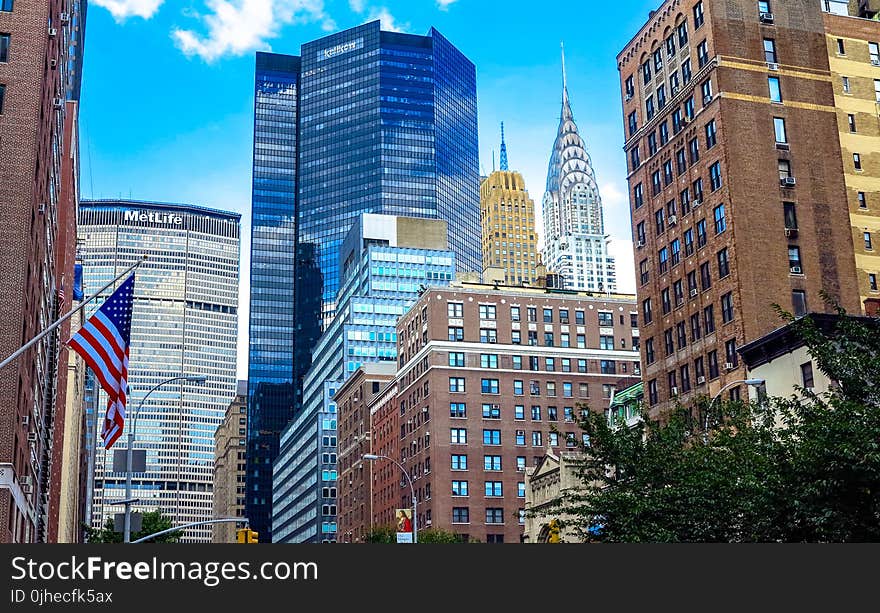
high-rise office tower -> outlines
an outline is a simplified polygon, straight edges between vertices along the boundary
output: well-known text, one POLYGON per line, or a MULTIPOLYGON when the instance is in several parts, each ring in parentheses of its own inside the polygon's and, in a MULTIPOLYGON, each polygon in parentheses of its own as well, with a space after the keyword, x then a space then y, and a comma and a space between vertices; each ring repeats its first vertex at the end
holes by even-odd
MULTIPOLYGON (((3 222, 0 226, 0 291, 4 297, 0 305, 0 361, 8 356, 62 315, 65 305, 59 303, 57 290, 71 291, 75 248, 77 191, 76 102, 67 102, 67 74, 81 72, 82 55, 71 56, 69 41, 76 36, 74 21, 83 27, 85 2, 72 3, 67 0, 36 2, 0 0, 0 159, 0 201, 3 207, 3 222)), ((0 484, 0 542, 54 541, 58 535, 61 457, 65 429, 64 415, 56 410, 64 405, 68 371, 67 355, 59 344, 69 333, 69 324, 63 325, 0 372, 0 461, 12 474, 0 484)))
POLYGON ((609 237, 605 234, 603 208, 594 170, 585 143, 578 130, 570 104, 563 56, 563 86, 562 109, 558 131, 549 163, 546 190, 543 201, 544 235, 544 262, 548 271, 562 276, 567 290, 616 292, 616 275, 614 259, 609 255, 609 237))
POLYGON ((666 0, 618 56, 638 283, 645 397, 654 412, 670 405, 676 395, 686 400, 690 394, 717 394, 728 384, 733 398, 742 392, 735 384, 745 378, 737 349, 781 326, 774 303, 798 315, 829 310, 820 294, 824 291, 852 313, 860 309, 850 221, 838 133, 838 124, 820 3, 815 0, 756 2, 749 0, 666 0))
MULTIPOLYGON (((137 269, 128 376, 129 390, 126 432, 136 424, 134 449, 146 449, 146 473, 134 476, 133 487, 140 501, 135 508, 148 511, 159 509, 177 525, 210 519, 212 514, 214 435, 236 393, 236 361, 240 215, 195 206, 126 201, 82 201, 79 223, 85 282, 97 290, 144 254, 149 259, 137 269), (183 375, 205 375, 206 383, 175 382, 159 387, 145 399, 149 391, 164 381, 183 375)), ((90 521, 93 527, 101 527, 107 518, 123 509, 107 502, 124 498, 125 473, 113 471, 113 450, 125 449, 128 437, 124 436, 106 453, 100 440, 96 447, 94 497, 90 521)), ((208 542, 212 538, 210 525, 185 531, 184 542, 208 542)), ((106 394, 98 393, 96 418, 102 418, 106 405, 106 394)), ((100 305, 99 301, 88 306, 87 316, 100 305)))
POLYGON ((302 45, 301 57, 257 53, 255 121, 250 349, 250 424, 247 516, 264 541, 271 535, 271 463, 277 454, 279 435, 302 401, 299 396, 315 342, 334 316, 340 280, 338 257, 342 240, 361 212, 444 219, 450 223, 448 246, 456 254, 457 270, 481 271, 475 66, 434 28, 426 37, 382 31, 376 21, 302 45))
POLYGON ((502 124, 501 169, 493 172, 480 184, 480 199, 482 230, 483 266, 497 268, 505 270, 505 283, 509 285, 530 284, 537 280, 537 266, 539 262, 535 224, 534 202, 529 196, 523 177, 519 172, 509 170, 507 151, 502 124))
POLYGON ((876 315, 880 310, 880 161, 876 158, 880 146, 880 125, 877 120, 877 110, 880 103, 880 22, 847 16, 845 2, 841 6, 829 6, 830 11, 824 15, 827 48, 833 87, 848 203, 853 237, 859 292, 866 313, 876 315))
POLYGON ((283 434, 280 450, 274 465, 273 496, 273 542, 331 542, 336 540, 336 497, 323 495, 324 488, 335 487, 337 471, 337 416, 335 394, 345 381, 365 363, 379 362, 394 363, 397 357, 396 323, 416 301, 426 287, 448 285, 455 277, 454 253, 447 250, 447 223, 441 220, 362 214, 351 229, 339 254, 342 279, 336 316, 315 347, 313 363, 304 380, 302 407, 283 434))

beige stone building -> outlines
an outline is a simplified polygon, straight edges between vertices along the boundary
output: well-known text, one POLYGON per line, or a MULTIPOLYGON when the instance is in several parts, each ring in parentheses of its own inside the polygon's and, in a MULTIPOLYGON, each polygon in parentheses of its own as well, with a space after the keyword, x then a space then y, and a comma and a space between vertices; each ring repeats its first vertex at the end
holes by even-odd
POLYGON ((880 123, 877 118, 880 111, 880 22, 868 19, 825 13, 824 17, 826 40, 834 94, 852 233, 860 297, 866 312, 876 314, 880 308, 880 212, 880 123))
POLYGON ((578 473, 578 463, 583 456, 578 452, 566 452, 556 453, 552 449, 548 449, 537 465, 526 469, 525 476, 525 519, 523 543, 582 542, 570 522, 570 518, 561 512, 557 505, 565 492, 575 491, 583 487, 583 483, 578 473))
MULTIPOLYGON (((215 433, 214 489, 213 494, 213 518, 244 517, 247 426, 247 381, 238 381, 235 397, 228 407, 223 421, 215 433)), ((236 543, 236 524, 230 523, 213 525, 212 543, 236 543)))

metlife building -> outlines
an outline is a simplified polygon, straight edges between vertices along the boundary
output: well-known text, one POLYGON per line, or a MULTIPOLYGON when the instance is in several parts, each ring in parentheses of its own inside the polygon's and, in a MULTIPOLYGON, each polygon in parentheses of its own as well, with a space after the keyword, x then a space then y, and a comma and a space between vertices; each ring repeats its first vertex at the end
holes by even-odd
MULTIPOLYGON (((79 235, 86 295, 96 291, 145 254, 149 259, 137 270, 128 378, 130 389, 125 433, 133 426, 135 411, 151 388, 180 375, 205 375, 205 384, 176 382, 163 385, 148 396, 138 415, 134 449, 147 449, 146 473, 133 475, 133 496, 141 501, 135 509, 145 511, 160 509, 176 526, 212 518, 214 434, 235 394, 240 223, 240 215, 195 206, 127 201, 82 201, 79 210, 79 235)), ((95 455, 89 464, 95 466, 91 526, 98 527, 123 508, 107 502, 124 498, 125 473, 113 471, 113 451, 127 446, 127 436, 122 436, 108 453, 92 437, 88 452, 95 455)), ((185 531, 184 542, 210 542, 211 526, 185 531)), ((101 391, 89 418, 102 420, 106 406, 106 396, 101 391)), ((89 316, 101 303, 88 306, 85 315, 89 316)))
POLYGON ((434 28, 425 36, 382 31, 378 20, 302 45, 300 56, 260 53, 256 56, 249 377, 249 425, 246 514, 263 542, 271 536, 272 464, 278 453, 279 436, 302 404, 302 384, 317 340, 333 319, 341 280, 339 253, 346 235, 361 213, 446 220, 449 226, 448 247, 456 255, 455 269, 462 272, 482 271, 475 66, 434 28))

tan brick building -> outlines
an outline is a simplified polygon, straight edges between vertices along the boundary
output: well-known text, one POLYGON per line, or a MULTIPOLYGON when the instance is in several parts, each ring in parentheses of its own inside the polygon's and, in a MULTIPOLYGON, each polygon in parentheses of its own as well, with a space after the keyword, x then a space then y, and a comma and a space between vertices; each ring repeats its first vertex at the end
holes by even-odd
POLYGON ((376 468, 371 462, 362 460, 364 454, 373 453, 371 444, 372 432, 370 407, 396 375, 396 365, 392 363, 365 363, 337 391, 335 397, 338 415, 338 466, 337 519, 338 525, 337 542, 350 543, 363 543, 372 526, 372 471, 376 468))
MULTIPOLYGON (((222 423, 215 432, 215 447, 213 501, 213 518, 221 518, 244 517, 247 425, 247 381, 238 381, 235 396, 227 410, 222 423)), ((213 524, 212 543, 236 543, 236 528, 242 527, 232 523, 213 524)))
MULTIPOLYGON (((548 448, 557 452, 573 447, 582 435, 574 420, 581 409, 604 412, 614 389, 637 381, 639 375, 638 338, 635 297, 611 295, 602 296, 566 291, 463 284, 447 289, 429 289, 398 324, 398 366, 396 403, 388 409, 399 417, 398 431, 389 433, 398 446, 395 457, 409 470, 417 493, 419 528, 442 528, 482 542, 520 542, 524 526, 525 468, 536 464, 548 448)), ((391 486, 392 496, 377 498, 374 484, 374 516, 388 517, 393 508, 411 507, 409 487, 401 482, 397 467, 383 463, 385 484, 391 486)))
MULTIPOLYGON (((73 41, 82 34, 78 2, 59 0, 42 2, 0 0, 0 160, 0 202, 3 208, 3 222, 0 226, 0 292, 4 296, 0 306, 0 359, 6 358, 60 315, 56 292, 65 280, 68 298, 71 292, 76 218, 75 182, 64 180, 65 170, 78 174, 75 155, 76 105, 65 102, 69 95, 69 75, 81 69, 81 49, 73 41), (78 60, 68 63, 71 48, 76 47, 78 60)), ((59 348, 69 329, 68 325, 49 336, 0 372, 0 542, 58 541, 59 503, 63 444, 67 357, 59 348)))
MULTIPOLYGON (((860 309, 850 217, 844 206, 846 195, 832 76, 828 66, 823 16, 817 0, 758 2, 751 0, 666 0, 618 56, 623 107, 642 340, 646 401, 657 412, 676 396, 717 393, 726 384, 741 380, 745 373, 737 352, 739 347, 779 327, 781 322, 771 306, 775 303, 798 314, 827 311, 820 294, 825 291, 853 313, 860 309)), ((742 391, 734 386, 730 394, 736 398, 742 391)))
POLYGON ((880 22, 867 19, 835 15, 826 13, 824 17, 827 49, 831 71, 851 225, 860 298, 868 313, 876 314, 880 308, 880 120, 880 22))

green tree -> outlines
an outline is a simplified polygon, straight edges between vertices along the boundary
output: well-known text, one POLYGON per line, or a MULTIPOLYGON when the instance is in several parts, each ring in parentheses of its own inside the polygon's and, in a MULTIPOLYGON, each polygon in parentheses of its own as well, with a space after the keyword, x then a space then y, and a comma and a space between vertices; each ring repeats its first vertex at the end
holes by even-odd
MULTIPOLYGON (((156 510, 143 513, 141 531, 131 534, 131 540, 134 541, 144 537, 172 527, 172 522, 170 518, 163 515, 160 508, 156 510)), ((123 532, 115 532, 113 518, 108 518, 101 529, 95 529, 85 525, 86 539, 88 543, 123 543, 123 532)), ((177 543, 183 535, 183 531, 176 531, 158 537, 148 542, 163 543, 177 543)))
POLYGON ((821 396, 802 389, 788 398, 772 399, 750 405, 737 402, 716 403, 717 410, 708 416, 705 397, 689 407, 680 406, 662 421, 648 421, 633 428, 611 428, 604 416, 588 412, 581 425, 591 441, 580 465, 584 489, 568 493, 557 505, 585 540, 675 542, 750 542, 754 541, 829 542, 880 541, 880 327, 875 320, 848 318, 842 310, 837 324, 827 330, 810 317, 796 320, 783 313, 806 344, 822 372, 838 384, 821 396))
POLYGON ((396 543, 396 528, 392 526, 378 526, 372 528, 367 534, 365 540, 366 543, 378 543, 383 544, 396 543))

